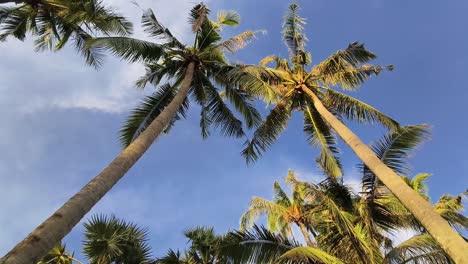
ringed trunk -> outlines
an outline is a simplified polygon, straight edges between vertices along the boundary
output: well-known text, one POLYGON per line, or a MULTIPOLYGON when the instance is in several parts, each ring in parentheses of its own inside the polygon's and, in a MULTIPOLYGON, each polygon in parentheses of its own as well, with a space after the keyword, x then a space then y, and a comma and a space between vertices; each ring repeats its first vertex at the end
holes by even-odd
POLYGON ((468 245, 460 235, 438 214, 434 210, 431 204, 425 200, 416 192, 412 189, 392 170, 385 165, 374 153, 370 148, 366 145, 348 128, 331 113, 325 107, 315 93, 307 87, 303 86, 303 90, 313 101, 315 107, 319 113, 326 121, 365 164, 419 221, 450 257, 457 263, 465 263, 468 259, 468 245))
POLYGON ((180 89, 172 101, 148 127, 143 133, 139 136, 126 148, 100 173, 89 182, 77 193, 66 202, 53 214, 41 224, 23 240, 18 244, 0 260, 1 264, 35 263, 55 245, 61 241, 72 229, 91 209, 125 174, 138 160, 148 149, 155 140, 169 123, 180 108, 186 97, 190 88, 194 72, 195 64, 192 62, 188 64, 183 82, 180 89))

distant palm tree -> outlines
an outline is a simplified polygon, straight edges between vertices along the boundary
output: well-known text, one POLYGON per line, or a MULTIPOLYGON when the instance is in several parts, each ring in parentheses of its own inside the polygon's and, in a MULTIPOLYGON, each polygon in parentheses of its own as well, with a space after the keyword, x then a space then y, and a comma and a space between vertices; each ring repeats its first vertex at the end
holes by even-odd
POLYGON ((150 257, 151 249, 147 243, 148 239, 148 231, 134 224, 119 219, 114 216, 108 217, 100 215, 92 217, 89 221, 84 224, 85 228, 83 246, 83 253, 89 260, 91 264, 102 264, 106 263, 125 264, 142 264, 149 263, 151 259, 150 257))
MULTIPOLYGON (((238 238, 239 245, 231 244, 225 250, 226 254, 233 254, 232 258, 249 259, 253 262, 272 263, 268 261, 314 261, 318 263, 453 263, 450 257, 443 251, 441 247, 426 231, 419 222, 365 165, 362 165, 362 190, 359 196, 352 193, 350 189, 338 181, 329 178, 317 184, 300 181, 295 177, 288 177, 288 182, 300 190, 303 198, 301 206, 308 209, 303 211, 302 216, 306 221, 307 230, 311 230, 316 242, 311 246, 303 247, 290 241, 288 237, 274 226, 268 232, 277 232, 270 234, 257 227, 252 231, 243 230, 230 234, 238 238), (394 247, 388 235, 403 229, 411 229, 419 234, 394 247), (336 257, 339 261, 330 257, 336 257)), ((401 173, 409 173, 407 158, 413 149, 427 137, 427 128, 423 125, 403 127, 373 144, 372 148, 377 156, 388 166, 401 173)), ((465 194, 457 196, 444 195, 434 206, 437 212, 453 226, 462 229, 468 229, 468 219, 459 212, 463 209, 462 199, 465 194)), ((405 176, 401 176, 410 187, 419 192, 422 197, 427 198, 427 187, 423 181, 430 176, 426 174, 419 174, 411 179, 405 176)))
POLYGON ((65 249, 65 245, 61 244, 59 244, 50 250, 47 255, 42 258, 37 264, 72 264, 74 263, 81 264, 83 263, 77 260, 73 257, 73 254, 67 253, 65 249))
POLYGON ((217 264, 228 263, 220 254, 219 247, 223 240, 223 236, 216 235, 213 228, 207 227, 195 227, 197 228, 190 229, 185 232, 185 236, 188 238, 190 245, 183 255, 178 251, 169 250, 165 257, 156 259, 156 264, 217 264))
POLYGON ((306 226, 308 222, 307 216, 313 208, 311 205, 305 202, 306 195, 301 185, 294 184, 296 181, 296 177, 293 171, 289 171, 286 182, 292 184, 292 197, 288 197, 281 187, 278 182, 274 181, 274 193, 273 202, 259 197, 255 197, 251 200, 249 208, 244 214, 241 219, 240 230, 250 229, 259 216, 264 215, 268 216, 268 227, 273 232, 279 231, 282 234, 286 236, 292 236, 293 234, 291 224, 296 224, 300 229, 308 246, 312 246, 315 244, 312 240, 306 226))
POLYGON ((133 62, 141 61, 147 64, 147 73, 138 83, 142 88, 147 82, 157 86, 162 79, 174 80, 172 84, 163 85, 138 108, 132 113, 122 131, 122 142, 126 148, 100 173, 4 257, 2 264, 25 263, 34 262, 65 236, 104 195, 115 185, 146 151, 161 133, 171 127, 175 120, 183 116, 188 106, 188 93, 192 95, 194 100, 202 106, 201 123, 202 135, 207 137, 209 126, 218 127, 225 136, 244 137, 242 122, 234 116, 222 99, 213 81, 224 86, 226 98, 230 100, 246 120, 247 125, 251 127, 259 123, 261 117, 249 101, 252 97, 228 83, 224 83, 218 75, 232 68, 225 57, 225 51, 233 52, 244 47, 258 32, 248 31, 222 42, 220 34, 223 25, 233 26, 239 24, 240 17, 234 12, 219 12, 217 21, 213 21, 208 18, 209 10, 204 4, 198 4, 190 12, 190 21, 195 37, 194 46, 186 46, 176 39, 169 30, 160 24, 150 9, 143 15, 142 22, 145 31, 152 37, 163 40, 157 43, 124 37, 107 37, 94 39, 87 44, 89 48, 108 49, 115 55, 133 62))
POLYGON ((35 41, 36 49, 39 50, 49 49, 58 50, 62 49, 69 40, 73 40, 75 47, 85 58, 87 63, 97 67, 101 62, 99 54, 96 49, 84 49, 85 42, 90 39, 96 34, 111 34, 126 35, 132 32, 132 24, 122 16, 103 4, 100 0, 0 0, 0 4, 9 3, 16 3, 19 5, 6 5, 0 6, 0 41, 5 40, 11 36, 23 41, 28 33, 36 37, 35 41))
POLYGON ((311 55, 305 49, 306 36, 303 32, 304 19, 298 15, 298 5, 292 4, 285 18, 283 37, 290 52, 290 60, 282 59, 276 56, 270 56, 261 61, 260 66, 244 66, 230 72, 230 80, 249 80, 248 84, 243 87, 275 106, 255 132, 251 141, 246 142, 246 147, 242 152, 248 162, 256 160, 264 151, 276 141, 285 129, 293 111, 301 111, 304 115, 304 130, 310 143, 321 148, 320 156, 317 161, 326 173, 334 178, 342 175, 340 161, 334 156, 338 152, 334 130, 367 166, 420 222, 454 260, 461 262, 468 259, 468 245, 433 208, 430 204, 413 190, 399 177, 397 173, 383 163, 340 119, 345 118, 365 123, 379 122, 391 130, 396 130, 400 126, 396 122, 369 105, 334 89, 338 86, 345 90, 355 90, 368 78, 392 67, 375 66, 367 63, 377 57, 364 48, 363 44, 353 43, 346 49, 337 52, 324 61, 306 70, 311 61, 311 55), (265 66, 270 62, 275 62, 276 66, 272 69, 265 66))

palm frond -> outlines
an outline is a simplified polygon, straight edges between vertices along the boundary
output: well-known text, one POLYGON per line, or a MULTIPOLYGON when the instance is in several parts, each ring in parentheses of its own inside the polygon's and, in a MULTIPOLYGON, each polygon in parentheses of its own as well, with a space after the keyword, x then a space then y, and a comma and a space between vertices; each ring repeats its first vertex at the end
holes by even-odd
POLYGON ((245 47, 252 41, 253 41, 258 34, 264 32, 262 31, 246 31, 238 35, 228 39, 217 45, 218 48, 226 50, 230 52, 231 53, 235 53, 239 50, 244 48, 245 47))
POLYGON ((217 90, 208 79, 204 78, 203 84, 206 92, 207 92, 206 108, 207 112, 207 117, 215 128, 220 128, 221 132, 224 136, 228 136, 241 137, 245 136, 242 126, 242 122, 234 116, 232 112, 223 101, 219 94, 217 90))
POLYGON ((290 199, 281 187, 277 181, 275 181, 274 184, 274 189, 273 187, 274 195, 273 200, 275 203, 285 207, 289 207, 292 205, 290 199))
POLYGON ((365 49, 364 45, 357 42, 355 42, 350 44, 346 50, 340 50, 319 64, 313 67, 311 73, 311 78, 317 79, 328 85, 339 85, 346 90, 353 90, 363 83, 366 80, 373 75, 377 75, 383 70, 393 70, 393 65, 385 66, 364 65, 362 64, 376 58, 376 55, 365 49))
POLYGON ((245 157, 247 162, 252 162, 258 159, 262 152, 264 152, 269 147, 279 138, 280 134, 284 131, 291 116, 291 110, 289 106, 286 102, 280 102, 273 108, 262 124, 258 127, 253 136, 253 138, 245 143, 245 149, 240 153, 245 157))
POLYGON ((86 49, 93 49, 106 50, 110 51, 113 55, 119 57, 123 60, 126 60, 130 62, 156 62, 164 55, 165 51, 163 46, 158 44, 146 41, 125 37, 102 37, 88 40, 86 44, 86 49))
MULTIPOLYGON (((296 4, 290 4, 288 12, 284 18, 283 27, 283 38, 291 54, 293 64, 296 56, 301 55, 300 53, 305 53, 304 49, 305 47, 305 42, 307 39, 303 31, 304 31, 305 19, 299 16, 298 13, 299 6, 296 4)), ((300 63, 305 65, 306 63, 300 63)))
POLYGON ((379 123, 386 127, 392 131, 394 131, 399 128, 399 124, 396 121, 380 112, 380 111, 369 105, 363 102, 345 94, 328 89, 324 97, 324 103, 328 109, 329 108, 334 109, 338 114, 342 114, 348 119, 357 121, 361 123, 379 123))
POLYGON ((273 215, 277 217, 284 217, 286 212, 286 208, 282 205, 276 203, 259 197, 255 197, 251 200, 249 208, 244 214, 241 218, 240 223, 240 230, 247 230, 254 226, 254 222, 262 215, 273 215))
POLYGON ((235 26, 239 25, 240 21, 240 17, 238 13, 234 11, 219 11, 217 14, 217 24, 219 24, 231 26, 235 26))
POLYGON ((297 247, 286 252, 278 258, 277 263, 284 264, 300 264, 313 263, 334 264, 346 264, 342 260, 318 248, 310 247, 297 247))
POLYGON ((384 263, 392 264, 409 263, 424 263, 445 264, 449 264, 454 263, 432 237, 428 234, 422 234, 413 237, 401 243, 395 247, 389 252, 385 255, 384 263))
POLYGON ((273 55, 271 55, 264 58, 260 61, 259 65, 263 67, 267 66, 269 63, 274 62, 276 63, 275 68, 275 69, 283 71, 291 72, 291 69, 288 60, 286 59, 278 58, 280 57, 273 55))
POLYGON ((197 32, 199 32, 201 28, 204 23, 208 18, 207 17, 210 11, 203 3, 195 5, 190 12, 189 21, 192 26, 192 31, 196 33, 197 32))
POLYGON ((155 264, 187 264, 186 262, 181 255, 179 251, 174 251, 171 249, 169 249, 165 256, 160 258, 157 258, 155 262, 155 264))
POLYGON ((247 128, 251 128, 260 124, 262 120, 260 113, 256 109, 253 101, 253 97, 244 90, 234 88, 228 85, 224 91, 223 95, 226 99, 230 101, 230 102, 241 115, 246 123, 247 128))
POLYGON ((304 112, 304 132, 306 133, 308 142, 314 146, 321 148, 321 153, 317 161, 317 162, 327 175, 335 179, 342 176, 342 171, 340 161, 335 155, 339 153, 337 146, 336 138, 331 129, 314 108, 306 104, 304 112))
MULTIPOLYGON (((171 85, 167 84, 162 86, 152 95, 148 96, 142 101, 141 105, 134 109, 125 122, 120 132, 120 139, 123 147, 126 147, 142 133, 175 97, 177 90, 171 85)), ((180 108, 176 118, 185 117, 185 114, 188 108, 188 101, 186 100, 180 108)))
POLYGON ((168 29, 158 21, 152 10, 153 9, 147 9, 144 13, 142 17, 142 25, 144 29, 145 32, 147 33, 152 37, 154 37, 162 39, 167 41, 175 46, 179 48, 183 48, 184 46, 177 38, 173 36, 169 29, 168 29))
POLYGON ((466 192, 455 197, 451 195, 446 194, 439 198, 439 200, 435 203, 434 207, 435 211, 441 215, 451 226, 459 230, 468 230, 468 218, 461 213, 464 209, 463 202, 463 198, 468 196, 466 192))
POLYGON ((264 227, 255 225, 250 231, 235 231, 229 232, 223 240, 220 247, 220 254, 232 262, 228 263, 275 263, 280 256, 289 250, 301 246, 297 241, 289 239, 285 236, 278 234, 274 234, 264 227))

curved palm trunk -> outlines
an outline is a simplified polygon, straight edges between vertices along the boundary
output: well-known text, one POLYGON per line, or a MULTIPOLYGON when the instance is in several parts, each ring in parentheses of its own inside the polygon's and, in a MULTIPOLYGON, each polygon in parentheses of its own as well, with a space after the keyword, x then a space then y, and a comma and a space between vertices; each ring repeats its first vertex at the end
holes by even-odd
POLYGON ((306 226, 302 222, 298 222, 297 225, 299 226, 302 233, 306 241, 307 245, 307 246, 311 247, 315 247, 316 246, 314 242, 312 240, 308 231, 307 230, 306 226))
POLYGON ((312 99, 315 107, 320 114, 327 122, 364 163, 389 189, 401 202, 420 222, 434 238, 451 258, 457 263, 465 263, 468 259, 468 245, 456 231, 438 214, 434 210, 430 203, 425 200, 416 192, 407 185, 394 171, 389 168, 375 155, 371 149, 360 140, 357 136, 326 109, 315 93, 306 87, 303 87, 304 92, 312 99))
POLYGON ((185 76, 179 91, 172 101, 150 125, 146 130, 125 149, 100 173, 71 198, 59 209, 39 226, 22 241, 18 244, 0 260, 1 264, 20 264, 35 263, 55 245, 60 242, 62 238, 68 234, 71 230, 91 209, 126 173, 148 149, 151 145, 173 118, 186 98, 192 82, 195 66, 193 62, 188 65, 185 76))

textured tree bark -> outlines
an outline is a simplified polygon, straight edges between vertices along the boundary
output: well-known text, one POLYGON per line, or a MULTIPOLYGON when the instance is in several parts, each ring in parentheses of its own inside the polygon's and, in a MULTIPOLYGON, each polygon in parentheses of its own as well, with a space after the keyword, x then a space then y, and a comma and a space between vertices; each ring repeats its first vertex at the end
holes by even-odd
POLYGON ((366 145, 349 129, 335 117, 332 113, 328 111, 314 92, 306 87, 303 87, 304 92, 312 99, 315 107, 320 114, 327 122, 364 163, 383 183, 420 222, 439 244, 450 257, 457 263, 466 263, 468 260, 468 245, 460 235, 438 214, 434 210, 431 204, 425 200, 416 192, 412 189, 392 170, 385 165, 373 152, 370 148, 366 145))
POLYGON ((148 149, 151 145, 173 118, 186 98, 192 82, 195 64, 192 61, 187 67, 186 73, 180 89, 174 99, 148 127, 142 134, 138 137, 125 149, 100 173, 71 198, 60 208, 17 245, 0 260, 0 264, 24 264, 35 263, 55 245, 61 241, 72 229, 91 209, 126 173, 148 149))
POLYGON ((307 245, 307 246, 311 247, 315 247, 316 246, 314 242, 312 240, 309 233, 308 232, 306 227, 303 222, 299 222, 297 223, 300 228, 303 235, 306 241, 307 245))

